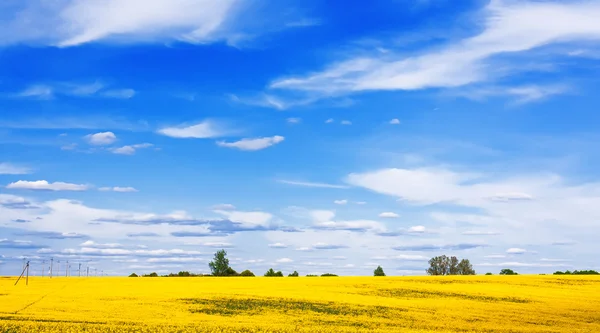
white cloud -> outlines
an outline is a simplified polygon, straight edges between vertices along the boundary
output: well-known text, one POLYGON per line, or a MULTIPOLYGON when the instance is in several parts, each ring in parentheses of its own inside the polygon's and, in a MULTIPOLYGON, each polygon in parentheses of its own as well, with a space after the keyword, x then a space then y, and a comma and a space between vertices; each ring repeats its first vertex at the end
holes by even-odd
POLYGON ((229 248, 233 247, 233 244, 224 242, 207 242, 202 244, 203 246, 215 248, 229 248))
MULTIPOLYGON (((502 76, 509 75, 524 69, 502 63, 504 66, 494 66, 495 56, 517 54, 551 44, 595 40, 600 39, 600 3, 595 1, 555 2, 547 1, 491 1, 480 13, 478 20, 484 24, 475 36, 453 41, 442 47, 411 56, 405 56, 405 53, 376 53, 372 56, 364 56, 364 51, 359 55, 332 65, 320 72, 302 77, 283 78, 272 82, 271 88, 298 90, 329 96, 369 90, 413 90, 429 88, 452 88, 490 81, 502 76)), ((527 99, 537 98, 540 93, 529 89, 517 88, 512 94, 523 96, 527 99)))
POLYGON ((293 260, 289 258, 281 258, 276 260, 277 263, 289 263, 293 262, 293 260))
POLYGON ((111 98, 122 99, 129 99, 135 96, 136 92, 132 89, 115 89, 111 90, 108 90, 102 93, 103 96, 111 98))
POLYGON ((221 141, 217 142, 217 145, 222 147, 235 148, 242 150, 249 151, 254 151, 261 150, 267 148, 284 141, 284 137, 276 135, 272 137, 254 138, 247 138, 234 142, 229 142, 221 141))
POLYGON ((235 210, 236 208, 234 205, 230 204, 217 204, 212 207, 213 210, 235 210))
POLYGON ((222 126, 214 121, 208 120, 204 121, 194 125, 185 126, 185 125, 174 127, 169 127, 163 128, 158 130, 158 133, 167 136, 175 138, 214 138, 224 136, 231 132, 222 126))
POLYGON ((389 124, 395 125, 399 125, 401 123, 399 119, 395 118, 391 120, 390 119, 389 124))
POLYGON ((335 215, 335 211, 321 210, 313 210, 309 212, 309 214, 313 221, 313 225, 317 228, 321 229, 338 230, 361 231, 369 230, 380 231, 384 231, 385 227, 380 223, 376 221, 364 220, 347 220, 334 221, 335 215))
POLYGON ((140 144, 128 145, 116 148, 111 148, 110 151, 115 154, 126 155, 131 155, 135 154, 138 149, 148 148, 153 147, 153 144, 147 143, 144 143, 140 144))
POLYGON ((379 214, 380 219, 381 218, 397 218, 400 216, 396 213, 392 212, 383 212, 379 214))
POLYGON ((96 145, 109 145, 115 142, 117 139, 116 135, 112 132, 101 132, 97 133, 88 135, 85 137, 87 140, 89 144, 96 145))
POLYGON ((52 99, 58 95, 83 98, 81 97, 100 97, 126 99, 133 97, 135 94, 135 90, 131 89, 104 89, 107 87, 102 83, 97 81, 92 83, 82 83, 60 82, 49 84, 34 84, 15 94, 15 97, 25 98, 52 99))
POLYGON ((334 121, 334 119, 332 118, 330 118, 326 120, 325 123, 333 123, 334 121))
POLYGON ((518 248, 510 248, 506 250, 506 253, 511 254, 523 254, 527 252, 527 250, 526 249, 518 248))
POLYGON ((342 200, 334 200, 334 203, 338 205, 346 205, 348 202, 349 201, 344 199, 342 200))
POLYGON ((7 189, 18 189, 39 190, 62 191, 84 191, 89 189, 89 185, 67 183, 63 182, 58 182, 50 183, 44 180, 34 181, 27 181, 19 180, 19 181, 11 183, 6 186, 7 189))
POLYGON ((285 248, 289 247, 285 244, 281 243, 275 243, 271 244, 269 244, 267 245, 271 248, 285 248))
POLYGON ((89 240, 80 244, 81 247, 90 248, 122 248, 123 246, 122 244, 116 243, 97 243, 91 240, 89 240))
POLYGON ((409 234, 410 233, 424 233, 426 230, 427 229, 423 226, 413 226, 408 229, 409 234))
POLYGON ((285 120, 289 123, 293 124, 297 124, 301 122, 301 118, 288 118, 285 120))
POLYGON ((101 187, 97 189, 100 191, 104 191, 123 192, 138 192, 138 190, 132 187, 101 187))
POLYGON ((243 226, 248 227, 263 226, 267 226, 271 222, 273 218, 272 214, 266 212, 256 211, 249 212, 241 211, 231 211, 215 210, 216 213, 226 216, 230 221, 239 223, 243 226))
POLYGON ((21 10, 12 20, 2 22, 1 28, 15 33, 0 35, 0 44, 25 43, 60 46, 65 47, 99 41, 116 42, 157 42, 180 41, 191 43, 205 43, 224 37, 225 22, 231 15, 237 2, 233 0, 224 0, 216 2, 208 0, 154 0, 150 2, 142 0, 132 0, 126 1, 112 0, 102 1, 98 0, 80 1, 68 0, 48 3, 24 2, 19 6, 21 10))
POLYGON ((343 125, 352 125, 352 122, 348 120, 342 120, 340 123, 343 125))
POLYGON ((354 203, 358 205, 364 205, 368 203, 363 201, 362 201, 358 201, 354 203))
POLYGON ((326 188, 345 189, 350 187, 343 185, 341 185, 332 184, 313 182, 296 181, 286 180, 276 180, 280 183, 305 187, 326 188))
POLYGON ((0 163, 0 175, 4 174, 5 175, 16 175, 27 174, 31 173, 31 169, 27 167, 21 166, 16 165, 8 163, 0 163))

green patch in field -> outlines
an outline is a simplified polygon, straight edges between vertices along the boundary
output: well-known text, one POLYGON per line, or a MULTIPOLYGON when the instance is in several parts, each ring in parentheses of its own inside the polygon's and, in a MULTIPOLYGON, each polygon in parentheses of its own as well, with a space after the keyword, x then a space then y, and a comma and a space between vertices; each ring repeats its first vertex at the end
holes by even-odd
POLYGON ((417 298, 450 298, 472 300, 476 301, 493 302, 527 303, 532 302, 526 299, 514 297, 502 297, 482 295, 478 295, 457 293, 440 291, 417 290, 413 289, 378 289, 378 290, 360 293, 366 295, 375 295, 384 297, 412 299, 417 298))
POLYGON ((326 315, 343 316, 365 316, 383 318, 389 318, 401 311, 406 311, 405 309, 382 306, 369 306, 348 304, 329 302, 318 302, 288 299, 272 298, 214 298, 210 299, 200 298, 182 299, 185 303, 195 305, 189 309, 194 313, 201 313, 213 315, 258 315, 262 314, 266 311, 274 311, 290 315, 296 312, 312 312, 326 315))

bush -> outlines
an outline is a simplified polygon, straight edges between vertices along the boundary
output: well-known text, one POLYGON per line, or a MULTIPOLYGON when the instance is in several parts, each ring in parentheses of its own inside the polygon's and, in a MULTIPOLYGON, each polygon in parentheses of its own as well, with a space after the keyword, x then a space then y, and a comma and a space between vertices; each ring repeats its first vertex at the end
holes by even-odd
POLYGON ((306 277, 318 277, 318 275, 315 275, 310 274, 306 275, 306 277))
POLYGON ((299 275, 297 271, 294 271, 294 272, 288 275, 288 277, 298 277, 299 275))
POLYGON ((139 276, 135 273, 133 273, 128 276, 129 277, 137 277, 139 276))
POLYGON ((489 272, 487 273, 484 274, 486 275, 493 275, 493 273, 489 272))
POLYGON ((238 275, 245 277, 254 277, 255 275, 254 273, 249 270, 245 270, 243 271, 238 275))
POLYGON ((231 267, 227 267, 226 272, 225 270, 225 275, 223 276, 239 276, 239 273, 238 273, 233 269, 231 267))
POLYGON ((337 277, 338 275, 330 273, 325 273, 320 276, 322 277, 337 277))
POLYGON ((518 273, 510 269, 502 269, 499 274, 502 275, 518 275, 518 273))
POLYGON ((158 277, 158 274, 155 272, 153 272, 147 275, 142 275, 145 277, 158 277))

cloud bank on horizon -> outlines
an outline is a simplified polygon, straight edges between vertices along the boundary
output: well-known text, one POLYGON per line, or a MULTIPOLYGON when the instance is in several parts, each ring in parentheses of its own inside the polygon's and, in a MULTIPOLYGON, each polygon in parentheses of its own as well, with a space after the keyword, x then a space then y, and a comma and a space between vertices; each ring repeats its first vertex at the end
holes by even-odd
POLYGON ((268 268, 304 274, 370 275, 378 264, 390 275, 424 275, 429 257, 443 254, 469 258, 478 273, 510 268, 526 274, 568 269, 600 269, 596 256, 600 216, 600 154, 597 149, 600 100, 597 96, 600 51, 600 0, 545 1, 519 0, 464 1, 458 4, 447 1, 286 1, 276 2, 236 0, 214 1, 170 0, 131 1, 65 0, 46 2, 25 0, 0 3, 0 70, 3 74, 0 91, 0 275, 17 274, 24 258, 31 259, 35 274, 48 259, 81 263, 113 275, 187 270, 206 273, 214 250, 227 249, 233 268, 263 274, 268 268))

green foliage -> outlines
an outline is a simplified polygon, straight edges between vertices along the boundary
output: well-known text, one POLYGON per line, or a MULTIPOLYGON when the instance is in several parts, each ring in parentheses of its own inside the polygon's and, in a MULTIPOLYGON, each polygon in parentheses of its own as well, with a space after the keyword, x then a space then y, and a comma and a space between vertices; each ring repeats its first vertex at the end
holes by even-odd
POLYGON ((133 273, 128 276, 129 277, 137 277, 139 276, 135 273, 133 273))
POLYGON ((249 270, 245 270, 240 273, 240 276, 247 277, 254 277, 255 275, 254 273, 249 270))
POLYGON ((557 271, 552 274, 557 275, 599 275, 600 273, 594 270, 582 270, 580 271, 576 270, 572 272, 571 272, 568 270, 564 272, 560 271, 557 271))
POLYGON ((517 275, 519 274, 511 269, 505 269, 507 268, 503 269, 502 269, 499 274, 502 275, 517 275))
POLYGON ((299 275, 297 271, 294 271, 294 272, 288 275, 288 277, 298 277, 299 275))
POLYGON ((239 273, 230 267, 229 266, 226 270, 225 276, 239 276, 239 273))
POLYGON ((322 277, 337 277, 338 275, 330 273, 325 273, 320 276, 322 277))
POLYGON ((231 273, 229 265, 229 261, 226 256, 227 256, 227 252, 224 250, 220 250, 215 253, 214 258, 209 264, 210 270, 211 268, 212 275, 217 276, 226 276, 231 273))
POLYGON ((485 273, 485 275, 492 275, 494 274, 490 272, 486 272, 488 273, 485 273))
POLYGON ((467 259, 463 259, 459 261, 455 256, 449 257, 443 255, 432 258, 428 261, 430 266, 426 271, 428 275, 475 275, 475 272, 469 260, 467 259))
POLYGON ((386 275, 383 270, 381 266, 378 266, 374 271, 374 276, 386 276, 386 275))
POLYGON ((271 267, 264 275, 266 277, 283 277, 283 273, 280 271, 275 272, 271 267))
POLYGON ((458 263, 457 270, 457 275, 474 275, 476 274, 469 260, 467 259, 463 259, 458 263))
POLYGON ((318 277, 318 275, 308 274, 307 273, 306 277, 318 277))
POLYGON ((158 274, 156 272, 152 272, 152 273, 145 275, 142 276, 144 277, 158 277, 158 274))

